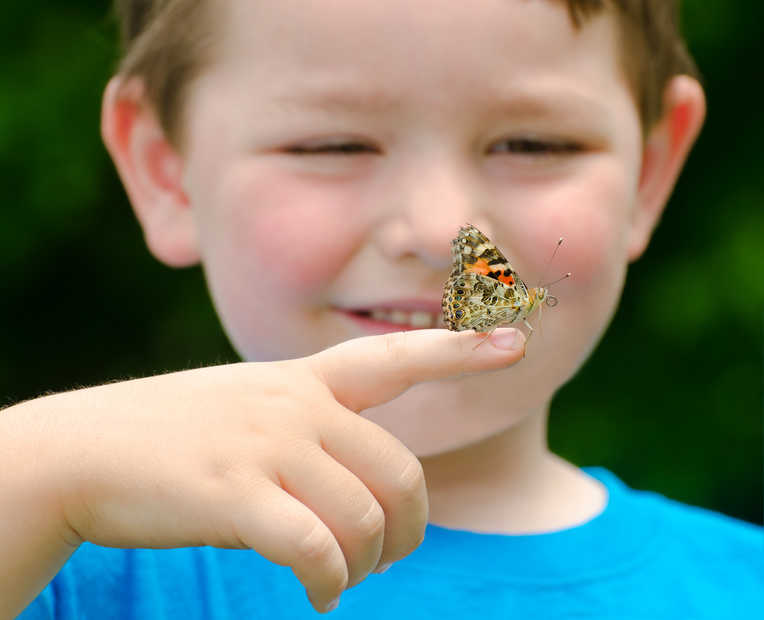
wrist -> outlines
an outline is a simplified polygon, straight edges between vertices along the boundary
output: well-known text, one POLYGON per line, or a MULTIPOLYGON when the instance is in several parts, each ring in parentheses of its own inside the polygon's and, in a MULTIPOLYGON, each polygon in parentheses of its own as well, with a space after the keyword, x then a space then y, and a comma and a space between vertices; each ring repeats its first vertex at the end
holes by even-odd
POLYGON ((59 428, 59 422, 63 420, 57 401, 60 396, 54 395, 21 403, 0 412, 0 442, 2 446, 4 479, 1 493, 17 508, 13 510, 29 522, 29 526, 56 538, 74 550, 82 541, 81 537, 70 527, 66 515, 67 507, 71 505, 71 499, 75 494, 75 460, 71 456, 72 444, 68 442, 59 428))
POLYGON ((60 493, 61 473, 58 469, 56 450, 49 449, 55 439, 55 432, 41 415, 36 400, 0 411, 0 470, 4 473, 0 478, 0 548, 4 551, 0 556, 0 617, 15 617, 29 602, 35 598, 69 558, 81 541, 73 535, 64 518, 60 493))

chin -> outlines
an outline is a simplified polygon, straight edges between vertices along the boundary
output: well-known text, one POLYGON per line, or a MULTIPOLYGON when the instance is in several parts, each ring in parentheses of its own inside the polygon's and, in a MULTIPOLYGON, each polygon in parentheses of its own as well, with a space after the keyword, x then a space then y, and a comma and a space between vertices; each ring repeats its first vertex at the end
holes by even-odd
POLYGON ((436 381, 416 385, 400 396, 385 404, 365 410, 361 415, 382 427, 401 441, 418 457, 432 456, 459 449, 507 430, 519 423, 529 415, 530 408, 509 406, 505 400, 494 398, 493 389, 474 385, 476 378, 481 385, 488 378, 504 382, 508 369, 478 376, 436 381), (475 397, 476 392, 483 395, 475 397))

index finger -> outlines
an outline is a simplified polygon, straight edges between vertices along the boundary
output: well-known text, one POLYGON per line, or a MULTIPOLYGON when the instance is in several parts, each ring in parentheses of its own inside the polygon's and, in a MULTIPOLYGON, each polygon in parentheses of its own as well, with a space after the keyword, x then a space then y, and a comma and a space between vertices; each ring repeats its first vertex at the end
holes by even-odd
POLYGON ((525 342, 523 333, 513 328, 496 329, 482 346, 486 336, 472 331, 454 332, 443 329, 416 330, 364 337, 347 341, 306 358, 315 373, 329 388, 338 402, 356 412, 389 401, 417 383, 464 374, 497 369, 508 366, 522 359, 525 342))

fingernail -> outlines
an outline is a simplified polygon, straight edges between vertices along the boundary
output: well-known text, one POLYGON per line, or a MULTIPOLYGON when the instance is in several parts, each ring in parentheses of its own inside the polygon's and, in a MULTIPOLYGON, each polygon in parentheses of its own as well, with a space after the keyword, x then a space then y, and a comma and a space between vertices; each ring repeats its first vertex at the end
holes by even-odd
POLYGON ((497 330, 491 335, 490 342, 496 348, 502 350, 522 350, 525 342, 525 337, 518 329, 509 329, 497 330))
POLYGON ((326 611, 327 613, 335 610, 338 606, 340 601, 340 597, 338 597, 334 599, 327 605, 326 611))
POLYGON ((381 564, 378 568, 373 571, 376 574, 382 574, 386 572, 391 566, 393 564, 389 563, 381 564))

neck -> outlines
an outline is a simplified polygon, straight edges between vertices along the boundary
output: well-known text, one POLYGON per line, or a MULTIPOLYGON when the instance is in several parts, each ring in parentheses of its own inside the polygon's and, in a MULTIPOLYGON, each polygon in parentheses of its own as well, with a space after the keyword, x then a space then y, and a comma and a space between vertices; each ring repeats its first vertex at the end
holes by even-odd
POLYGON ((549 451, 546 439, 547 411, 535 411, 505 431, 460 449, 422 459, 429 492, 431 523, 455 529, 512 534, 527 534, 565 529, 588 521, 601 511, 606 501, 606 492, 600 484, 569 463, 549 451))

